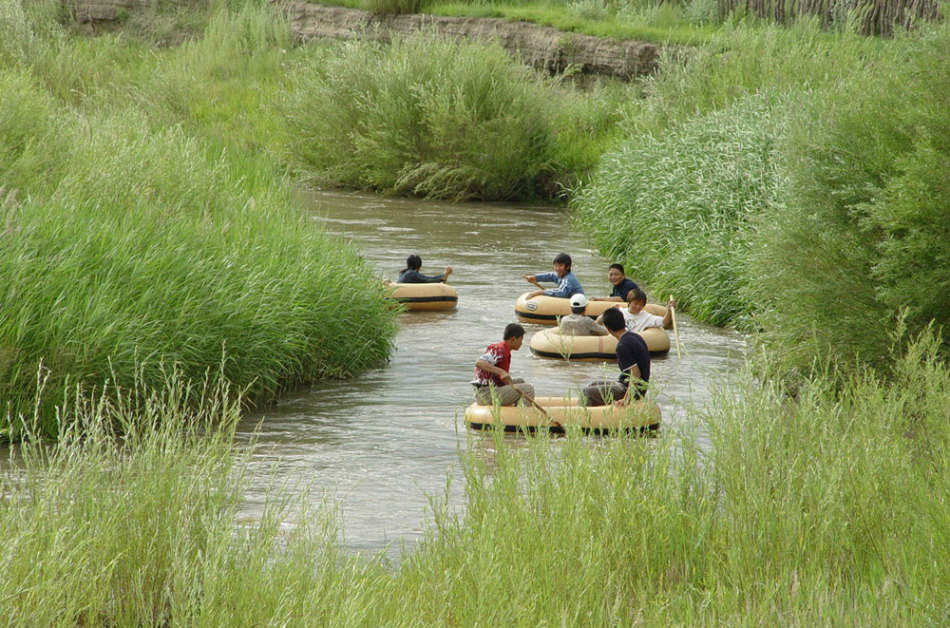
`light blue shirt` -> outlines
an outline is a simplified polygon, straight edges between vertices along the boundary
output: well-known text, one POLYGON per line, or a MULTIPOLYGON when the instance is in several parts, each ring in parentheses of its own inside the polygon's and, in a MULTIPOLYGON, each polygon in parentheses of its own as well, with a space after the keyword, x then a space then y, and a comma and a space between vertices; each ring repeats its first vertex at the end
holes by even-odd
POLYGON ((549 272, 535 275, 535 280, 539 282, 557 282, 558 284, 556 288, 544 290, 543 295, 562 298, 568 298, 575 294, 583 294, 584 292, 582 287, 575 275, 569 271, 564 277, 559 278, 555 272, 549 272))

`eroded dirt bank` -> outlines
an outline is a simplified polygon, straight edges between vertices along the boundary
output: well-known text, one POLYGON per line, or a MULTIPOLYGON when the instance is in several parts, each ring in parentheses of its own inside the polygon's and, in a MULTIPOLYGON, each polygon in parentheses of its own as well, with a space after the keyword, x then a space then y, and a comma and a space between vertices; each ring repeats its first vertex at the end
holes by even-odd
MULTIPOLYGON (((533 67, 550 74, 557 74, 569 70, 583 74, 608 76, 625 80, 655 71, 659 49, 654 44, 631 41, 619 41, 560 31, 556 29, 525 22, 511 22, 498 18, 443 17, 424 15, 380 15, 358 10, 282 0, 273 1, 275 10, 286 11, 291 20, 295 41, 302 42, 318 38, 352 39, 359 38, 387 40, 396 35, 405 35, 425 29, 448 36, 495 40, 515 56, 533 67)), ((133 13, 154 11, 161 0, 64 0, 80 22, 94 26, 99 23, 116 22, 133 13)))

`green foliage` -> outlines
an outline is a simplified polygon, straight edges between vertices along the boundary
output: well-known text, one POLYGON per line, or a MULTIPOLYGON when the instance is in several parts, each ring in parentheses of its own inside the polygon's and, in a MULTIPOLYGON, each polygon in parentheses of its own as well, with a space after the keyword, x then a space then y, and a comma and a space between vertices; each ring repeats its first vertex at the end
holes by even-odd
MULTIPOLYGON (((239 82, 274 68, 287 28, 257 9, 216 18, 208 28, 208 44, 196 43, 161 56, 111 37, 75 41, 56 39, 29 63, 11 56, 0 72, 0 288, 0 401, 5 409, 3 420, 16 429, 20 415, 29 414, 40 382, 45 380, 41 427, 56 432, 56 409, 70 383, 92 385, 107 376, 128 387, 136 363, 145 361, 141 376, 153 384, 161 381, 160 363, 175 364, 184 377, 199 378, 226 353, 224 375, 247 392, 250 401, 267 401, 297 383, 352 374, 386 359, 395 329, 382 292, 371 287, 372 273, 352 248, 317 231, 302 215, 302 205, 274 162, 257 151, 274 125, 273 107, 252 109, 233 121, 228 117, 248 90, 239 82), (154 97, 165 85, 175 85, 179 103, 154 97), (78 70, 65 80, 58 63, 78 70)), ((255 99, 274 93, 276 83, 263 80, 255 99)))
POLYGON ((6 0, 0 4, 0 67, 14 62, 26 62, 44 54, 49 47, 65 35, 57 20, 62 4, 54 0, 37 0, 33 2, 23 2, 19 0, 6 0))
POLYGON ((789 27, 744 21, 734 26, 725 24, 705 46, 687 48, 661 47, 660 71, 645 81, 646 97, 639 112, 630 119, 630 133, 663 133, 667 127, 695 115, 723 108, 748 95, 758 93, 783 93, 813 90, 837 84, 867 70, 869 64, 892 53, 880 42, 848 33, 825 33, 816 20, 802 20, 789 27))
POLYGON ((775 162, 776 140, 780 137, 787 109, 774 99, 761 96, 745 98, 727 109, 697 117, 672 128, 661 139, 643 135, 629 140, 617 149, 605 155, 591 183, 579 192, 573 202, 576 218, 608 257, 624 261, 630 275, 644 281, 655 295, 673 294, 692 314, 713 324, 748 327, 753 305, 741 298, 740 289, 744 284, 750 220, 772 201, 780 181, 775 162))
POLYGON ((807 108, 790 137, 788 164, 789 187, 780 204, 763 217, 750 272, 754 298, 769 304, 759 320, 767 331, 766 339, 781 347, 779 358, 789 369, 806 370, 815 356, 848 362, 859 360, 878 365, 888 349, 888 331, 896 325, 898 311, 906 308, 906 325, 915 334, 932 321, 944 327, 950 318, 947 290, 950 274, 947 267, 950 196, 946 167, 950 158, 950 74, 942 60, 950 51, 950 31, 945 24, 925 38, 903 42, 903 53, 878 66, 874 73, 825 93, 821 107, 807 108))
POLYGON ((741 376, 738 387, 717 397, 704 411, 688 410, 679 425, 694 425, 703 435, 668 424, 655 440, 628 436, 590 437, 571 431, 564 438, 505 436, 502 432, 473 435, 462 455, 466 497, 461 510, 434 496, 434 515, 423 540, 396 565, 344 551, 334 505, 310 513, 275 488, 259 521, 248 520, 239 510, 248 457, 234 458, 232 431, 240 406, 221 378, 191 386, 171 371, 160 388, 133 386, 111 402, 65 404, 63 425, 73 425, 52 445, 30 440, 14 450, 21 464, 5 466, 0 477, 5 498, 0 530, 9 543, 0 558, 0 611, 12 628, 41 625, 336 626, 583 626, 679 625, 938 626, 945 622, 950 581, 950 513, 945 502, 950 490, 950 370, 938 356, 940 341, 927 331, 893 357, 895 380, 887 384, 871 372, 846 377, 840 389, 821 371, 790 400, 777 385, 741 376))
POLYGON ((950 583, 950 543, 939 531, 950 522, 947 507, 950 425, 945 399, 950 390, 950 371, 936 358, 934 337, 925 335, 897 360, 901 380, 885 385, 871 372, 850 379, 840 392, 820 372, 794 402, 776 386, 743 379, 737 395, 725 393, 703 412, 702 434, 664 431, 657 442, 628 438, 586 439, 574 433, 555 443, 544 437, 513 441, 500 435, 475 441, 466 459, 467 502, 464 515, 439 512, 433 532, 400 571, 399 613, 413 612, 426 625, 803 625, 939 625, 947 610, 942 590, 950 583))
POLYGON ((386 14, 393 15, 419 13, 425 10, 428 4, 427 0, 361 0, 359 8, 378 14, 386 14))
POLYGON ((549 171, 554 130, 550 123, 545 89, 529 69, 515 63, 500 46, 417 36, 382 46, 365 43, 347 43, 317 72, 305 77, 287 108, 293 155, 312 178, 325 183, 371 188, 398 194, 410 194, 459 199, 502 199, 532 196, 549 171))

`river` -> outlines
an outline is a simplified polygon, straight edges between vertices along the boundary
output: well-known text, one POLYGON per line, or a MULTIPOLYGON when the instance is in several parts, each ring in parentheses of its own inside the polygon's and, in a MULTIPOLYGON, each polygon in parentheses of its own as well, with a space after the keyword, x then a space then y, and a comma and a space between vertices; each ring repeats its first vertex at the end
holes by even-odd
MULTIPOLYGON (((385 198, 346 192, 321 192, 312 194, 311 220, 354 244, 383 277, 394 278, 411 252, 422 256, 424 274, 439 274, 447 264, 455 268, 449 282, 459 293, 458 309, 444 312, 408 312, 400 315, 396 348, 390 362, 353 380, 322 383, 290 394, 242 421, 238 437, 246 441, 257 432, 258 444, 251 462, 251 475, 243 515, 251 519, 259 517, 276 480, 318 504, 325 498, 342 507, 343 539, 347 548, 362 553, 393 552, 418 540, 426 521, 429 496, 443 496, 448 474, 454 474, 449 502, 462 504, 462 480, 458 471, 458 455, 470 433, 461 417, 472 396, 470 381, 473 363, 488 344, 500 340, 505 324, 515 321, 513 305, 517 296, 533 288, 520 275, 551 271, 553 256, 562 251, 573 256, 574 270, 589 297, 608 295, 607 267, 611 263, 592 250, 583 235, 572 228, 566 210, 499 204, 464 204, 385 198)), ((659 438, 678 432, 689 419, 688 406, 702 406, 716 388, 742 364, 747 344, 741 335, 696 323, 684 314, 676 315, 681 352, 654 359, 651 380, 664 416, 659 438)), ((541 359, 529 353, 528 340, 542 326, 526 325, 525 346, 513 355, 511 374, 534 384, 538 395, 574 394, 591 380, 616 376, 616 366, 541 359)), ((651 302, 665 302, 664 297, 649 294, 651 302)))

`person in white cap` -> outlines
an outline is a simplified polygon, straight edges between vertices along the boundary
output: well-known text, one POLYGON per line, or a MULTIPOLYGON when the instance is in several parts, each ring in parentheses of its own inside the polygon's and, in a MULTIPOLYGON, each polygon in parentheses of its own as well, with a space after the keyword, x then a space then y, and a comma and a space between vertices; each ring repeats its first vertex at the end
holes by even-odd
POLYGON ((564 335, 585 336, 606 336, 608 333, 607 329, 598 324, 590 317, 585 314, 586 308, 588 302, 585 294, 576 294, 571 297, 570 302, 571 310, 572 314, 561 318, 559 324, 559 332, 564 335))

